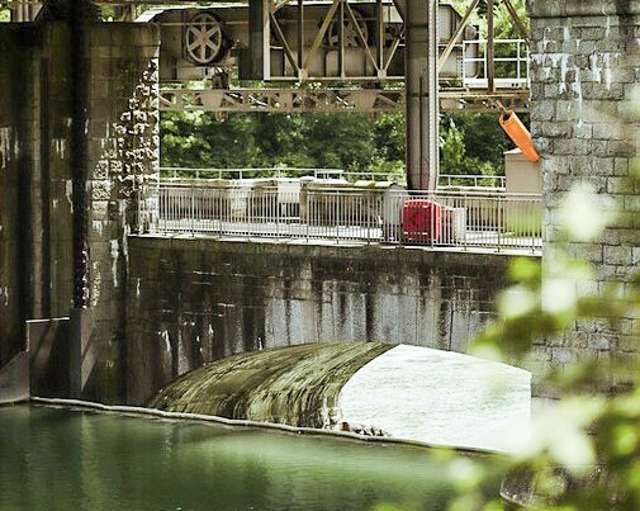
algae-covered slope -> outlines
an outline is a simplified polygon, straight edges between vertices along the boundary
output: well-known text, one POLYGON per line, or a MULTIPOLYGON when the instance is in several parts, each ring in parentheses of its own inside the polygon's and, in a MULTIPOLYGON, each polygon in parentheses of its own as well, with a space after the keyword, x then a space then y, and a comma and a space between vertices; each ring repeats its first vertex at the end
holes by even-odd
POLYGON ((213 415, 236 419, 244 419, 287 424, 303 427, 321 427, 326 424, 327 411, 336 406, 341 389, 354 373, 367 363, 393 346, 379 343, 336 343, 332 344, 309 344, 242 354, 220 360, 186 374, 158 393, 149 403, 150 407, 171 411, 213 415))

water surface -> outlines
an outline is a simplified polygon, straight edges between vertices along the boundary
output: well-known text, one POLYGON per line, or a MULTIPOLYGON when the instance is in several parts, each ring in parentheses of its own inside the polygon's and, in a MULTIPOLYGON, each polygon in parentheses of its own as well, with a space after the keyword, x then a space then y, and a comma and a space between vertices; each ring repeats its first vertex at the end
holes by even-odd
MULTIPOLYGON (((120 511, 163 510, 167 511, 244 510, 274 511, 279 510, 370 510, 383 503, 391 503, 407 510, 425 509, 434 510, 444 509, 453 492, 451 462, 432 450, 419 447, 364 443, 340 438, 300 436, 279 432, 179 421, 162 420, 24 405, 0 408, 0 511, 120 511)), ((496 495, 500 473, 485 491, 496 495)), ((483 463, 494 467, 497 460, 488 457, 483 463)))

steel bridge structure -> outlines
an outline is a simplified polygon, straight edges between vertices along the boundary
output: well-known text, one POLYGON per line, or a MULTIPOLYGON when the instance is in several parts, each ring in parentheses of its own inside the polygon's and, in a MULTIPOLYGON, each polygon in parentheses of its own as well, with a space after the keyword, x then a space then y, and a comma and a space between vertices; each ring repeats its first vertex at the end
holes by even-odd
MULTIPOLYGON (((246 0, 233 2, 169 0, 98 0, 105 20, 159 24, 161 37, 159 109, 168 111, 205 110, 225 114, 231 112, 373 112, 406 111, 407 182, 410 189, 436 189, 439 171, 438 140, 439 112, 460 110, 483 111, 503 108, 526 112, 529 105, 528 70, 528 33, 511 0, 470 0, 462 13, 447 2, 436 0, 246 0), (494 12, 500 5, 509 12, 520 39, 496 39, 494 35, 494 12), (474 15, 482 3, 486 8, 487 35, 482 39, 479 27, 473 25, 474 15), (190 86, 195 80, 200 84, 197 88, 190 86)), ((34 21, 43 4, 27 0, 7 0, 12 22, 34 21)))

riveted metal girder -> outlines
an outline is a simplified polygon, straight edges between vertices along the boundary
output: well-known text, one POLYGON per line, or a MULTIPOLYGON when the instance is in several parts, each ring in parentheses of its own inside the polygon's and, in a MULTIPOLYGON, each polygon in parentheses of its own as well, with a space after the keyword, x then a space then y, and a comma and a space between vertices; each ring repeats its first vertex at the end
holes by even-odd
MULTIPOLYGON (((224 89, 208 89, 160 88, 159 109, 165 111, 208 111, 222 113, 245 112, 296 113, 361 111, 373 113, 386 112, 397 112, 405 109, 405 94, 403 89, 349 89, 345 88, 299 89, 286 88, 252 89, 246 88, 224 89)), ((529 109, 529 91, 523 89, 489 94, 481 92, 458 90, 444 90, 439 91, 440 111, 497 112, 499 103, 508 109, 526 113, 529 109)))

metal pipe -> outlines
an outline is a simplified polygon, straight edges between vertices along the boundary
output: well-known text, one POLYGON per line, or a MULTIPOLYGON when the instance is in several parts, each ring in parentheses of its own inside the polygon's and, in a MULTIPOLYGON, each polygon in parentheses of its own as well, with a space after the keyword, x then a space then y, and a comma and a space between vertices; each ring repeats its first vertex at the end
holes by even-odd
POLYGON ((383 13, 383 0, 376 0, 376 5, 375 9, 376 17, 375 21, 376 31, 375 40, 376 38, 376 50, 378 74, 378 78, 384 78, 386 75, 386 68, 384 64, 384 37, 385 35, 383 13))
POLYGON ((304 65, 304 0, 298 0, 297 9, 297 43, 298 53, 297 57, 298 61, 297 65, 298 73, 297 72, 298 79, 302 79, 302 69, 304 65))
POLYGON ((339 13, 337 26, 338 30, 338 73, 341 78, 345 78, 345 9, 345 0, 340 0, 339 13))

